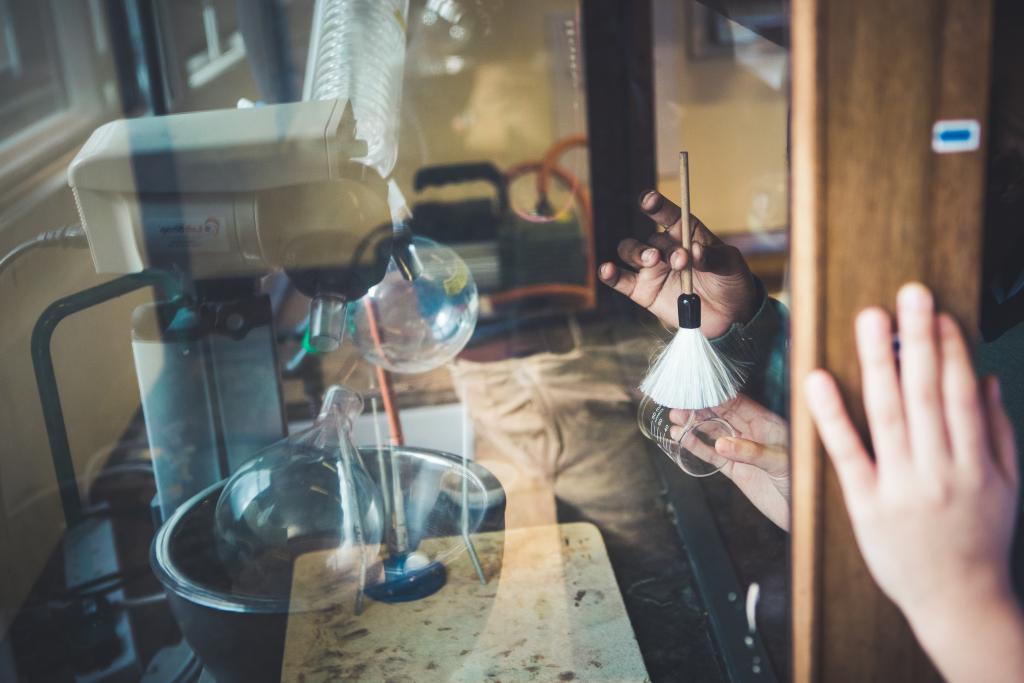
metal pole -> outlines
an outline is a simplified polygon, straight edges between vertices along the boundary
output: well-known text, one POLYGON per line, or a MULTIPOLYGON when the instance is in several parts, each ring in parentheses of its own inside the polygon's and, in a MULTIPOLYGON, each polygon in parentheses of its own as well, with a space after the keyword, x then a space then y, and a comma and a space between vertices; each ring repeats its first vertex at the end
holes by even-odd
POLYGON ((482 585, 488 583, 477 552, 469 533, 468 481, 470 472, 468 462, 468 454, 472 445, 468 438, 469 424, 468 407, 463 402, 462 411, 463 447, 462 451, 461 494, 461 533, 468 553, 478 578, 482 585))
POLYGON ((139 273, 123 276, 58 300, 46 308, 35 324, 31 339, 31 352, 37 386, 66 523, 69 527, 81 518, 81 502, 63 414, 51 352, 52 336, 58 324, 65 318, 75 313, 147 286, 159 287, 172 304, 184 301, 180 283, 170 274, 160 271, 144 271, 139 273))

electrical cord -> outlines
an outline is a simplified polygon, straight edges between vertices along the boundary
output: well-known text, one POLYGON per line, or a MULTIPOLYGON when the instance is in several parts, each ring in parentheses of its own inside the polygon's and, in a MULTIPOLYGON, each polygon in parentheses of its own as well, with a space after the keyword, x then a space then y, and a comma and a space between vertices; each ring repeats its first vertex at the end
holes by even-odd
POLYGON ((135 597, 114 598, 110 600, 110 604, 117 608, 131 609, 147 607, 152 605, 165 603, 167 599, 165 592, 158 593, 135 597))
POLYGON ((30 609, 59 609, 75 603, 79 603, 90 600, 106 600, 111 607, 128 610, 143 608, 166 602, 166 594, 162 592, 135 597, 124 597, 108 596, 113 592, 125 588, 128 582, 112 585, 104 589, 82 594, 69 594, 42 602, 30 602, 25 606, 30 609))
POLYGON ((0 261, 0 277, 3 272, 20 257, 35 249, 47 247, 65 247, 84 248, 88 247, 88 240, 84 231, 80 225, 75 224, 47 231, 36 236, 20 244, 7 254, 0 261))
POLYGON ((78 601, 103 596, 125 587, 133 582, 152 576, 152 571, 148 564, 102 575, 80 584, 72 589, 58 590, 51 594, 28 600, 25 607, 33 608, 41 606, 50 606, 57 603, 78 601))

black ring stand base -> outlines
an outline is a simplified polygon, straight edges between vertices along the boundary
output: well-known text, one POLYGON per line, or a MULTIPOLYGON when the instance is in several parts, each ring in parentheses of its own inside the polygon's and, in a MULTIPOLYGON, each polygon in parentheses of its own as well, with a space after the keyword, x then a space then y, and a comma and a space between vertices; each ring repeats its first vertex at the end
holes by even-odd
POLYGON ((445 566, 436 560, 424 567, 411 570, 404 569, 408 555, 403 554, 391 557, 384 561, 385 576, 383 582, 366 588, 365 595, 380 602, 391 603, 407 602, 421 599, 433 594, 442 588, 447 580, 447 572, 445 566))

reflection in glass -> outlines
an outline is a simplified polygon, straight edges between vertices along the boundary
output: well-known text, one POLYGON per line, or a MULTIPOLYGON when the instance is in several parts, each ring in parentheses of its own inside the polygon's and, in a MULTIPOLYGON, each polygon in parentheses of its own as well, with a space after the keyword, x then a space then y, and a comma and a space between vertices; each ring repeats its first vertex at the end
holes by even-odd
MULTIPOLYGON (((288 110, 330 109, 330 102, 263 84, 301 82, 308 54, 330 64, 315 96, 353 101, 337 110, 367 146, 344 147, 376 169, 356 179, 263 189, 255 203, 215 196, 195 218, 204 226, 211 206, 238 224, 220 248, 194 250, 172 262, 210 324, 160 355, 161 384, 131 368, 132 311, 140 301, 126 299, 83 314, 54 344, 63 406, 92 537, 61 526, 45 438, 32 400, 11 407, 13 449, 1 461, 11 553, 0 553, 14 614, 0 649, 0 679, 10 651, 17 680, 148 680, 178 665, 221 681, 408 678, 414 680, 516 678, 543 657, 540 678, 722 681, 733 644, 770 680, 769 658, 759 639, 785 633, 785 596, 771 581, 784 574, 785 542, 738 489, 713 450, 721 420, 639 421, 633 392, 656 336, 647 314, 594 280, 598 264, 622 237, 644 238, 632 184, 660 144, 665 194, 677 191, 676 154, 686 148, 695 155, 694 210, 717 236, 738 247, 771 297, 782 292, 786 220, 785 52, 717 14, 705 21, 687 21, 689 2, 655 0, 652 17, 633 5, 551 0, 410 0, 362 1, 187 2, 157 2, 152 27, 162 61, 149 66, 124 29, 106 31, 119 74, 166 74, 166 110, 231 114, 224 130, 252 137, 252 122, 288 110), (332 379, 366 390, 364 357, 396 376, 388 415, 373 423, 344 402, 305 432, 332 379), (363 234, 396 237, 384 197, 387 180, 409 198, 411 239, 377 259, 345 259, 363 234), (747 584, 762 585, 753 644, 718 641, 711 622, 733 618, 747 584), (192 476, 208 465, 212 478, 153 515, 154 484, 164 463, 192 476), (381 21, 332 45, 311 34, 314 14, 339 9, 381 21), (135 389, 196 421, 147 420, 180 440, 146 443, 135 389), (333 353, 296 352, 322 329, 334 338, 350 337, 333 353), (347 304, 324 309, 309 329, 308 303, 319 291, 347 304), (251 8, 269 5, 282 20, 253 33, 251 8), (85 632, 104 636, 71 655, 55 645, 85 632), (632 124, 626 110, 656 112, 657 131, 632 124), (356 449, 343 433, 351 421, 364 428, 356 449), (644 63, 648 42, 653 52, 655 91, 644 63), (251 112, 233 110, 240 97, 257 103, 251 112), (208 449, 191 425, 209 426, 208 449), (361 580, 367 588, 360 615, 355 597, 361 580), (294 437, 261 452, 283 434, 287 422, 294 437), (143 442, 124 460, 131 433, 143 442), (245 255, 244 272, 223 264, 245 255)), ((0 284, 11 317, 4 343, 23 349, 42 305, 95 284, 95 267, 83 253, 38 250, 0 284)), ((12 240, 81 221, 61 167, 57 179, 23 194, 46 199, 8 231, 12 240)), ((177 192, 198 179, 177 149, 164 166, 125 185, 172 180, 150 217, 161 224, 193 216, 177 192)), ((39 112, 74 109, 75 79, 57 73, 60 40, 29 85, 63 96, 39 99, 39 112)), ((2 368, 14 395, 32 395, 32 371, 19 351, 2 368)), ((297 131, 291 130, 266 164, 280 180, 297 131)), ((758 437, 736 409, 718 411, 740 436, 758 437)), ((26 70, 32 33, 15 30, 14 44, 26 70)), ((318 149, 337 148, 319 123, 307 140, 318 149)), ((244 174, 217 172, 217 187, 234 193, 244 174)), ((767 387, 756 399, 777 413, 784 395, 767 387)), ((200 144, 202 129, 180 135, 183 146, 200 144)), ((14 62, 0 53, 0 76, 10 76, 14 62)), ((38 42, 37 58, 53 47, 53 36, 38 42)), ((0 0, 9 9, 48 4, 0 0)), ((169 118, 146 116, 138 123, 167 124, 169 118)), ((140 101, 113 103, 135 114, 140 101)), ((84 3, 114 11, 124 3, 84 3)), ((326 170, 322 159, 299 170, 326 170)))

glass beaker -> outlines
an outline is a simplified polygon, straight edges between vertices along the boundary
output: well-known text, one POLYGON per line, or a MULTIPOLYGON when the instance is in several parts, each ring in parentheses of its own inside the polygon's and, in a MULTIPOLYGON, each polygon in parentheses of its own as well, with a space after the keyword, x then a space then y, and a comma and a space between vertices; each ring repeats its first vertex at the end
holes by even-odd
POLYGON ((670 409, 656 403, 649 396, 644 396, 640 403, 638 411, 638 423, 642 434, 653 441, 686 473, 695 477, 705 477, 717 472, 730 461, 716 452, 714 443, 719 437, 736 437, 736 431, 729 422, 709 409, 679 411, 686 414, 682 424, 673 423, 669 419, 670 409), (672 438, 673 427, 678 429, 677 438, 672 438))

